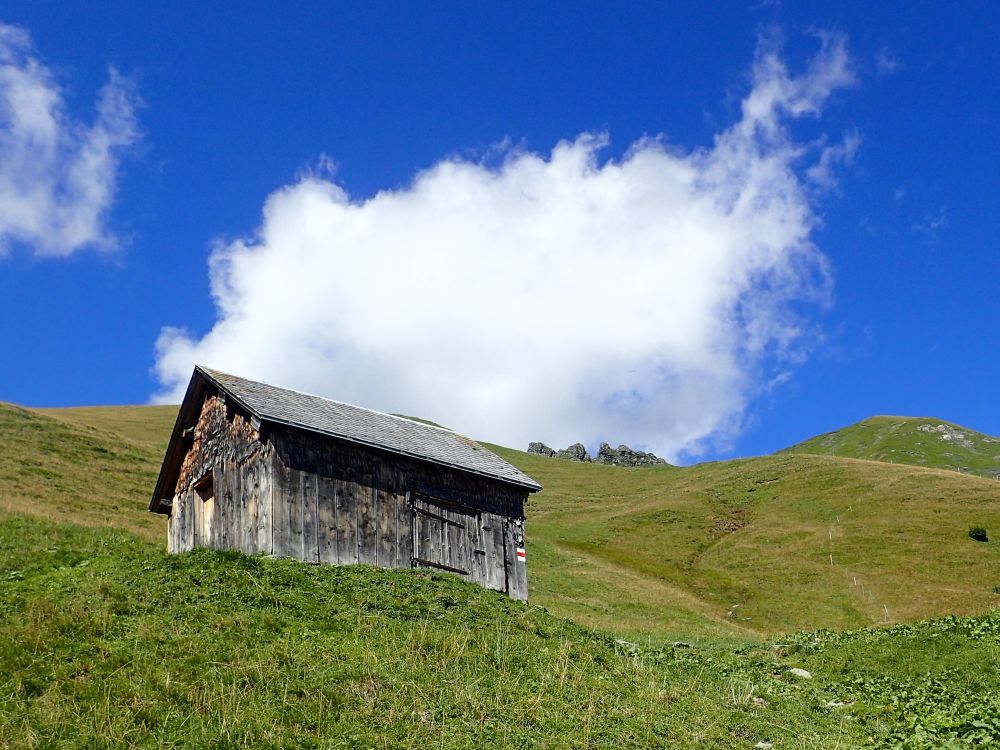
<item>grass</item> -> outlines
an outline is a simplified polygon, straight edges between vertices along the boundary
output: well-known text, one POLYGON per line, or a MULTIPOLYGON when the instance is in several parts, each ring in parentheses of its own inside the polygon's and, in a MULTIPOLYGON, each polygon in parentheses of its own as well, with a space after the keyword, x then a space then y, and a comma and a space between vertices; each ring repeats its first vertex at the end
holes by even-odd
POLYGON ((841 429, 812 438, 789 448, 786 452, 830 455, 953 470, 1000 480, 1000 438, 992 437, 939 419, 886 416, 876 416, 841 429))
POLYGON ((994 528, 1000 523, 1000 482, 950 472, 826 456, 782 455, 680 468, 621 468, 569 463, 497 448, 502 455, 541 482, 546 489, 529 500, 527 532, 532 597, 560 615, 630 637, 680 637, 686 632, 762 636, 817 627, 850 628, 907 621, 948 614, 972 614, 1000 605, 995 587, 1000 581, 1000 546, 974 543, 967 534, 970 524, 994 528))
MULTIPOLYGON (((951 472, 830 456, 788 454, 686 467, 622 468, 555 460, 494 446, 496 451, 543 484, 545 491, 531 496, 526 510, 531 599, 554 613, 631 640, 651 641, 703 637, 764 638, 783 632, 821 627, 849 628, 909 621, 948 614, 973 614, 1000 605, 1000 544, 975 542, 967 536, 969 527, 1000 528, 1000 482, 951 472)), ((0 405, 0 511, 77 524, 119 527, 163 545, 165 520, 145 510, 175 413, 171 407, 118 407, 35 411, 0 405)))
POLYGON ((624 642, 443 574, 356 567, 323 567, 203 550, 175 557, 125 531, 55 524, 8 515, 0 523, 0 746, 23 748, 155 747, 440 748, 749 748, 762 741, 793 748, 868 747, 943 747, 946 741, 1000 740, 996 696, 1000 695, 1000 617, 950 618, 886 630, 801 634, 778 643, 706 641, 691 648, 624 642), (802 681, 788 673, 791 666, 809 669, 814 679, 802 681))
POLYGON ((779 733, 797 737, 799 747, 819 747, 850 734, 814 701, 777 691, 770 711, 732 701, 729 671, 694 658, 675 660, 672 649, 639 649, 445 575, 380 570, 368 567, 334 568, 203 551, 173 558, 123 532, 86 530, 7 517, 0 525, 3 554, 0 575, 5 582, 0 642, 0 744, 11 747, 610 747, 739 747, 779 733))
POLYGON ((61 421, 98 437, 117 439, 124 438, 131 442, 148 446, 161 454, 165 451, 177 414, 177 407, 171 405, 155 406, 78 407, 31 409, 34 413, 61 421))
POLYGON ((528 607, 446 575, 356 567, 332 568, 208 551, 166 556, 163 519, 144 510, 173 418, 171 409, 28 410, 0 405, 0 741, 0 747, 209 747, 420 748, 754 747, 963 747, 1000 741, 1000 635, 998 547, 969 539, 969 526, 997 527, 1000 483, 950 472, 829 456, 790 454, 691 467, 625 469, 552 460, 500 448, 499 452, 546 486, 528 505, 528 547, 532 602, 528 607), (807 668, 814 679, 795 679, 790 667, 807 668), (966 612, 977 617, 917 619, 966 612))
POLYGON ((116 410, 29 410, 0 403, 0 512, 22 514, 53 521, 66 521, 89 526, 112 526, 126 529, 146 539, 163 541, 166 531, 164 519, 148 513, 146 509, 170 429, 166 418, 170 412, 156 407, 149 407, 147 425, 135 427, 136 417, 145 407, 126 408, 122 413, 123 424, 118 426, 116 410), (88 422, 87 413, 98 416, 93 425, 88 422))

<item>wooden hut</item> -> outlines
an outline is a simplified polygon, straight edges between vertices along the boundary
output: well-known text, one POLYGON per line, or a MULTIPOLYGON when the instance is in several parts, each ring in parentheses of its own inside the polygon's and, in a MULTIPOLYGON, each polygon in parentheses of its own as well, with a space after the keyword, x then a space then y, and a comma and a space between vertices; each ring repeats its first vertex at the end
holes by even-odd
POLYGON ((197 366, 184 397, 150 504, 151 511, 168 515, 168 548, 172 553, 203 547, 291 557, 310 562, 338 564, 366 563, 391 568, 423 567, 448 571, 517 599, 528 599, 524 542, 524 501, 541 486, 487 449, 451 430, 237 377, 197 366))

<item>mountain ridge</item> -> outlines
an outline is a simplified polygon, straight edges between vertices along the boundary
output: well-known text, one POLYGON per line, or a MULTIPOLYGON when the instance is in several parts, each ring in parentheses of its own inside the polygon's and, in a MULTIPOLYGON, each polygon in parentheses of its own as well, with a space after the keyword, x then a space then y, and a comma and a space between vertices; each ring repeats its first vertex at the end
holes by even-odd
POLYGON ((844 427, 812 437, 781 450, 777 453, 808 453, 922 466, 974 474, 995 479, 1000 478, 1000 439, 951 422, 933 417, 908 417, 885 415, 876 415, 844 427))

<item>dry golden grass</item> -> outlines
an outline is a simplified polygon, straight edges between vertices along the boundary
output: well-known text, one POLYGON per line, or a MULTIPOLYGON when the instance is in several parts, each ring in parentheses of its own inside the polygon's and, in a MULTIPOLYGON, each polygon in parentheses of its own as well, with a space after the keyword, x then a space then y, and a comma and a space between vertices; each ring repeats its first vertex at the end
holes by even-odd
POLYGON ((153 447, 161 452, 165 451, 167 443, 177 415, 178 405, 163 405, 161 406, 105 406, 31 409, 36 413, 60 420, 91 433, 102 433, 153 447))
POLYGON ((99 426, 87 424, 75 410, 30 410, 0 403, 0 512, 21 514, 46 520, 90 526, 109 526, 126 529, 146 539, 160 541, 165 539, 165 519, 146 511, 162 455, 161 441, 154 437, 164 423, 167 412, 152 406, 147 427, 140 427, 142 410, 150 407, 126 407, 122 413, 123 425, 120 429, 114 424, 115 408, 94 411, 99 426))
POLYGON ((968 527, 977 524, 1000 533, 1000 482, 946 471, 824 456, 783 455, 678 468, 628 469, 568 463, 498 448, 503 455, 546 486, 528 505, 528 532, 532 598, 559 614, 623 634, 677 635, 692 627, 714 633, 753 631, 762 634, 817 627, 839 628, 907 621, 938 615, 975 613, 999 606, 1000 559, 997 543, 981 544, 968 539, 968 527))

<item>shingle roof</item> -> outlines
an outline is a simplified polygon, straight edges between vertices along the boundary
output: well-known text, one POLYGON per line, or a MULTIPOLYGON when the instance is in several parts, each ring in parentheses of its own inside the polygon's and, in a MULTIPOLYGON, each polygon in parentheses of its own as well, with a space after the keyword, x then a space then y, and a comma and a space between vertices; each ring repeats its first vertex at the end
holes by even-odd
POLYGON ((536 491, 541 489, 540 485, 522 472, 479 444, 446 428, 434 426, 313 395, 245 379, 199 366, 198 370, 263 422, 271 422, 304 429, 514 484, 536 491))

